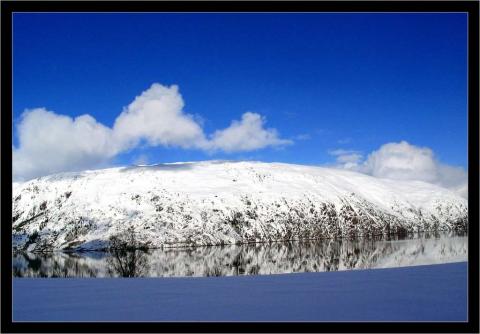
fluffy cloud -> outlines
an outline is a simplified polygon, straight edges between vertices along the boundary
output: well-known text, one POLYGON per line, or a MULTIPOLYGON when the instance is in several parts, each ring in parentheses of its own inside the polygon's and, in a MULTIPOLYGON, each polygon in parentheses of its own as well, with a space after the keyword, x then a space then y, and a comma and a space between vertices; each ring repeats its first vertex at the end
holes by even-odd
POLYGON ((104 163, 118 152, 118 148, 111 144, 112 130, 95 121, 90 115, 84 115, 74 119, 70 117, 56 114, 43 108, 26 110, 22 115, 17 128, 17 133, 19 140, 19 147, 13 149, 13 175, 15 180, 27 179, 64 170, 83 169, 104 163))
POLYGON ((13 147, 13 172, 14 180, 24 180, 57 172, 77 170, 101 166, 120 153, 134 148, 143 142, 150 146, 170 146, 188 149, 198 149, 210 152, 221 150, 227 152, 250 151, 272 146, 280 146, 292 143, 288 140, 281 139, 275 129, 264 129, 265 119, 259 114, 248 112, 243 115, 240 121, 233 121, 228 128, 216 131, 208 138, 204 133, 201 122, 201 116, 188 114, 183 111, 184 101, 175 84, 169 87, 154 83, 150 88, 135 98, 117 117, 112 128, 99 124, 90 114, 73 118, 40 108, 24 111, 16 127, 19 143, 18 147, 13 147))
POLYGON ((135 147, 143 138, 151 146, 176 146, 184 148, 191 148, 204 141, 205 137, 201 126, 194 120, 193 116, 183 112, 184 103, 177 86, 166 87, 159 84, 155 83, 134 100, 117 118, 113 127, 114 141, 125 147, 135 147))
POLYGON ((249 151, 260 149, 269 146, 278 146, 292 144, 291 140, 280 139, 276 129, 264 129, 265 118, 258 114, 249 112, 247 112, 242 115, 241 121, 234 120, 229 127, 223 130, 218 130, 212 135, 210 141, 204 144, 208 149, 215 150, 222 150, 226 152, 249 151))
POLYGON ((355 156, 355 151, 345 151, 339 150, 328 152, 336 156, 338 167, 357 171, 371 175, 375 177, 402 180, 417 180, 432 183, 453 190, 463 197, 467 198, 468 194, 468 177, 466 172, 463 168, 450 166, 442 163, 436 159, 433 151, 429 148, 412 145, 405 141, 398 143, 388 143, 383 145, 377 150, 370 153, 365 161, 361 162, 361 156, 355 156))
POLYGON ((368 157, 363 168, 370 174, 376 177, 405 180, 415 179, 433 183, 437 177, 437 162, 435 161, 433 152, 430 148, 413 146, 404 141, 397 143, 391 143, 385 144, 378 150, 371 153, 368 157))

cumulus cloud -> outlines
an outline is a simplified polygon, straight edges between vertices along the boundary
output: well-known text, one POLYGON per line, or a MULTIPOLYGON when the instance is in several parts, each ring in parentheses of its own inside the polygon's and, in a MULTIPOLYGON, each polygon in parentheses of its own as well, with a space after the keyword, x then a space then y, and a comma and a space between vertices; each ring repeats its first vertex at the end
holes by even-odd
POLYGON ((83 169, 104 163, 118 152, 118 147, 111 145, 112 130, 95 121, 93 117, 86 115, 80 116, 74 119, 68 116, 60 115, 42 108, 24 111, 17 127, 17 133, 19 140, 18 148, 13 148, 13 173, 14 179, 27 179, 41 175, 49 174, 64 170, 83 169))
POLYGON ((437 162, 435 161, 433 151, 426 147, 418 147, 403 141, 399 143, 388 143, 383 145, 378 150, 371 153, 368 157, 363 167, 366 172, 376 177, 404 180, 409 180, 414 179, 429 182, 434 182, 437 178, 437 162))
POLYGON ((264 128, 265 118, 258 114, 250 112, 247 112, 242 115, 241 121, 234 120, 228 128, 222 130, 218 130, 213 134, 208 142, 203 144, 207 148, 213 150, 221 150, 227 152, 250 151, 260 149, 269 146, 279 146, 292 144, 291 140, 280 139, 277 130, 272 128, 266 129, 264 128))
POLYGON ((195 121, 193 116, 183 112, 184 103, 176 85, 168 87, 155 83, 134 100, 117 118, 113 127, 114 141, 126 147, 135 147, 143 138, 151 146, 176 146, 184 148, 191 148, 197 145, 198 141, 203 141, 205 137, 201 126, 195 121))
POLYGON ((456 192, 467 199, 468 193, 468 177, 467 173, 463 168, 446 165, 438 161, 430 148, 412 145, 405 141, 397 143, 388 143, 381 146, 378 150, 371 152, 365 160, 361 162, 361 156, 355 157, 355 151, 336 150, 329 153, 337 156, 337 167, 353 170, 374 176, 375 177, 402 180, 417 180, 435 184, 447 188, 456 192))
POLYGON ((98 122, 90 115, 84 115, 74 118, 40 108, 25 111, 16 125, 16 132, 19 142, 18 147, 13 147, 13 172, 14 180, 24 180, 40 176, 64 171, 79 170, 101 166, 120 153, 134 148, 143 143, 150 146, 180 147, 186 149, 198 149, 210 152, 219 151, 231 152, 250 151, 272 146, 290 145, 293 141, 281 139, 276 129, 264 127, 266 120, 259 114, 248 112, 243 114, 240 121, 233 121, 228 128, 216 131, 209 137, 203 132, 201 115, 189 115, 183 111, 184 102, 176 84, 169 87, 154 83, 151 87, 135 98, 117 117, 112 129, 98 122))

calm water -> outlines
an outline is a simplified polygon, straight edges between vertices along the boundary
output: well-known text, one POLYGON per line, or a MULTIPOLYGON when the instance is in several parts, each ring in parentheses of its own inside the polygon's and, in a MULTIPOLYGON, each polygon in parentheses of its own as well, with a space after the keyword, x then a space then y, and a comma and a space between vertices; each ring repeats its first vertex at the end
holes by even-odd
POLYGON ((162 277, 260 275, 284 273, 333 271, 340 270, 395 267, 467 261, 468 254, 467 233, 423 233, 399 237, 384 237, 349 240, 345 239, 329 240, 318 240, 207 247, 184 248, 114 253, 100 252, 67 253, 57 252, 44 254, 16 253, 13 257, 13 272, 15 277, 162 277))

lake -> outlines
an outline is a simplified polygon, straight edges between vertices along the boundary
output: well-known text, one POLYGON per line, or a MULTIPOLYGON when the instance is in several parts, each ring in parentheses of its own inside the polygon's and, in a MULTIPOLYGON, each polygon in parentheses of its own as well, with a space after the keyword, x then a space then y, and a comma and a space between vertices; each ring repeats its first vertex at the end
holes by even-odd
POLYGON ((161 277, 263 275, 287 273, 316 272, 379 268, 387 268, 446 263, 468 261, 468 238, 466 232, 435 232, 433 233, 419 233, 400 236, 348 239, 329 239, 202 247, 157 249, 145 251, 87 252, 13 253, 13 277, 161 277))

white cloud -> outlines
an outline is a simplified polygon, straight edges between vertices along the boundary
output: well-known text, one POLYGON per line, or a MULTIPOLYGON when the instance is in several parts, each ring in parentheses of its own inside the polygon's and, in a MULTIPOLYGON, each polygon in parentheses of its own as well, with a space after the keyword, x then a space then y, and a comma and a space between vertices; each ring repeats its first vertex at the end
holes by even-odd
POLYGON ((203 131, 199 124, 194 120, 193 116, 183 112, 184 103, 177 86, 166 87, 159 84, 155 83, 134 100, 117 118, 113 127, 114 141, 121 144, 126 147, 133 147, 137 145, 140 140, 145 139, 150 146, 176 146, 184 148, 191 148, 195 146, 198 141, 204 141, 204 136, 203 131))
POLYGON ((348 154, 342 155, 337 157, 337 162, 342 163, 357 163, 362 159, 362 155, 357 153, 351 153, 353 154, 348 154))
POLYGON ((70 117, 56 114, 43 108, 24 111, 17 127, 17 133, 19 140, 19 147, 13 149, 13 175, 14 179, 20 180, 67 170, 83 169, 104 163, 118 152, 117 147, 111 144, 111 129, 97 122, 89 115, 80 116, 74 119, 70 117))
POLYGON ((360 151, 340 149, 335 149, 337 150, 332 150, 328 151, 329 154, 336 157, 336 167, 340 168, 349 169, 356 169, 360 161, 362 160, 363 156, 360 151))
POLYGON ((360 151, 354 150, 336 149, 334 150, 329 150, 328 152, 329 154, 337 157, 340 156, 352 154, 356 154, 360 153, 360 151))
POLYGON ((435 161, 433 152, 430 148, 413 146, 404 141, 397 143, 389 143, 382 146, 378 150, 371 153, 366 160, 364 167, 366 172, 376 177, 405 180, 415 179, 430 182, 435 181, 437 172, 437 162, 435 161))
POLYGON ((377 150, 370 153, 365 161, 361 162, 361 156, 355 156, 356 151, 336 150, 328 153, 337 156, 337 167, 349 169, 371 175, 375 177, 402 180, 417 180, 432 183, 449 189, 466 198, 468 195, 468 180, 467 173, 463 168, 450 166, 442 163, 436 159, 433 151, 427 147, 420 147, 412 145, 405 141, 397 143, 388 143, 383 145, 377 150))
POLYGON ((175 84, 169 87, 154 83, 151 87, 135 98, 116 119, 112 128, 98 123, 90 114, 73 118, 40 108, 24 111, 16 127, 19 143, 18 147, 13 147, 13 172, 14 180, 22 180, 63 171, 79 170, 101 166, 120 153, 134 148, 143 142, 150 146, 172 146, 187 149, 198 149, 210 152, 220 150, 227 152, 252 151, 270 146, 280 146, 292 143, 292 141, 281 139, 275 129, 264 129, 265 120, 261 115, 249 112, 243 114, 241 121, 233 121, 229 128, 217 131, 208 139, 203 130, 201 115, 189 115, 183 111, 184 101, 175 84))
POLYGON ((280 146, 294 143, 290 140, 280 139, 278 133, 275 129, 267 129, 263 128, 266 119, 257 113, 247 112, 242 115, 241 121, 234 120, 228 128, 222 130, 218 130, 212 135, 210 141, 204 146, 212 150, 222 150, 226 152, 248 151, 260 149, 269 146, 280 146))

